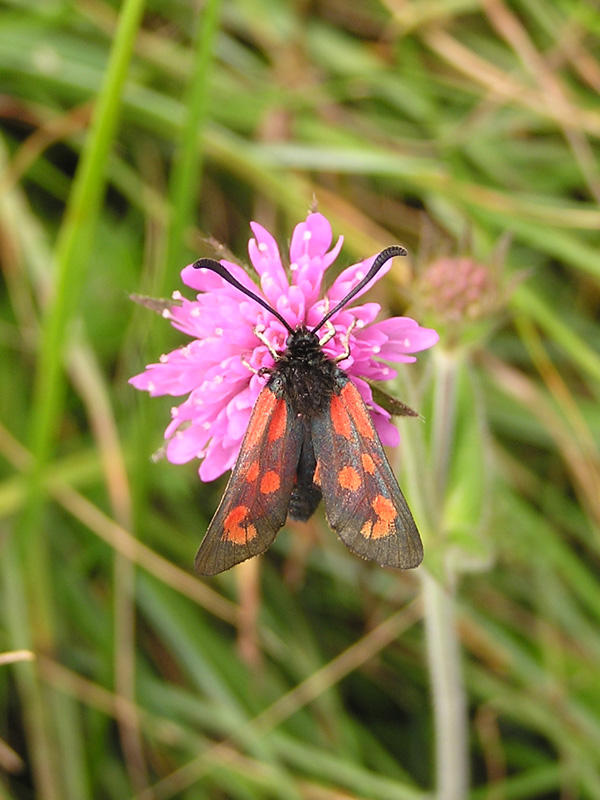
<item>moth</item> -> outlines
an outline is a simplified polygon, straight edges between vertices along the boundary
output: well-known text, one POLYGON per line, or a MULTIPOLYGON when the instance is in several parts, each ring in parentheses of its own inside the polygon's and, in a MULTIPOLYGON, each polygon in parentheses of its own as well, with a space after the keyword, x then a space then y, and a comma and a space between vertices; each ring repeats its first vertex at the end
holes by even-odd
MULTIPOLYGON (((301 324, 294 330, 275 308, 243 285, 219 262, 204 257, 193 263, 195 268, 212 270, 275 316, 289 331, 284 352, 273 352, 275 366, 263 371, 270 376, 255 403, 237 460, 221 501, 197 553, 194 568, 200 575, 215 575, 267 550, 288 517, 306 522, 323 499, 328 524, 354 554, 383 566, 410 570, 422 562, 423 548, 416 524, 390 466, 368 410, 358 390, 337 362, 347 358, 347 352, 332 360, 322 348, 333 334, 326 325, 375 275, 391 257, 408 255, 404 247, 391 246, 379 253, 365 277, 311 329, 301 324), (321 339, 317 333, 326 330, 321 339)), ((401 413, 415 415, 411 409, 400 403, 401 413)))

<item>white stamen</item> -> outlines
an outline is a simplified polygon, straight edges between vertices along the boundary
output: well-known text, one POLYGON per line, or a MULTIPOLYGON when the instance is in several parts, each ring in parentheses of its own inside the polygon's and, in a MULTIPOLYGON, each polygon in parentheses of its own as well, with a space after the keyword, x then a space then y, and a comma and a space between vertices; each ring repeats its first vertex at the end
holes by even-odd
POLYGON ((403 344, 405 347, 409 347, 410 345, 410 340, 407 338, 405 338, 403 342, 403 344))
POLYGON ((168 361, 168 355, 164 354, 162 354, 161 356, 160 354, 159 361, 161 363, 167 363, 168 361))
POLYGON ((193 307, 190 312, 190 316, 196 318, 200 316, 200 309, 197 307, 193 307))
POLYGON ((267 251, 268 251, 268 246, 266 243, 262 242, 258 243, 258 248, 259 252, 263 253, 267 251))
POLYGON ((312 238, 312 234, 310 231, 306 230, 303 234, 303 239, 304 241, 308 241, 312 238))
POLYGON ((202 423, 201 427, 205 430, 209 430, 211 427, 211 423, 207 421, 206 421, 202 423))
POLYGON ((172 418, 176 418, 178 415, 179 411, 178 407, 172 407, 170 411, 172 418))
POLYGON ((214 332, 215 336, 220 337, 224 336, 223 335, 223 328, 219 327, 217 327, 214 332))
POLYGON ((163 309, 161 316, 166 319, 171 319, 172 317, 172 315, 169 309, 163 309))
POLYGON ((222 383, 223 381, 224 380, 222 375, 218 375, 213 379, 213 383, 216 385, 218 385, 222 383))
POLYGON ((182 295, 180 291, 178 290, 176 290, 172 292, 172 299, 176 300, 180 300, 182 299, 182 295))
POLYGON ((293 272, 297 271, 298 269, 298 265, 296 262, 292 262, 290 265, 290 271, 293 272))

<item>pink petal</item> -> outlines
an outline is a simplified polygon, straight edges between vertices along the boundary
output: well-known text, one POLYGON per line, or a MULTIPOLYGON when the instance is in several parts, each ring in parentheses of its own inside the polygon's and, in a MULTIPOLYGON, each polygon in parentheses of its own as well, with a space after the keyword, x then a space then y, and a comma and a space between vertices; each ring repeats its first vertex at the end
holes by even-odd
POLYGON ((396 426, 389 417, 377 410, 377 406, 371 413, 375 427, 381 441, 384 446, 395 447, 400 443, 400 435, 396 426))
POLYGON ((191 426, 182 431, 178 431, 172 439, 167 443, 166 454, 167 458, 171 463, 178 464, 186 463, 195 458, 197 458, 208 440, 210 433, 206 426, 211 427, 207 422, 204 426, 191 426))
POLYGON ((199 467, 199 473, 200 479, 204 482, 212 481, 221 476, 223 473, 232 468, 236 460, 239 447, 232 446, 224 447, 220 441, 213 440, 209 446, 206 456, 202 461, 199 467))
POLYGON ((312 213, 307 216, 307 220, 296 225, 292 237, 290 247, 290 258, 292 262, 299 261, 302 257, 307 256, 312 259, 316 256, 320 257, 324 256, 332 240, 332 230, 329 222, 321 213, 312 213))
MULTIPOLYGON (((343 299, 362 279, 367 273, 376 258, 373 256, 344 270, 338 277, 327 293, 331 305, 335 305, 343 299)), ((358 293, 355 297, 359 297, 370 290, 374 284, 390 270, 392 263, 392 259, 389 259, 382 267, 372 280, 367 283, 358 293)))
MULTIPOLYGON (((232 286, 214 272, 208 269, 195 269, 191 263, 181 271, 181 278, 184 284, 195 290, 203 292, 225 291, 226 293, 230 293, 232 297, 239 297, 240 293, 239 290, 232 286)), ((221 258, 220 263, 229 270, 234 277, 247 288, 257 293, 258 288, 243 268, 238 265, 221 258)))
POLYGON ((249 240, 248 249, 250 260, 261 278, 261 287, 267 300, 273 304, 281 293, 285 293, 289 286, 285 271, 282 266, 280 252, 274 237, 264 228, 256 222, 251 222, 250 226, 256 237, 249 240))

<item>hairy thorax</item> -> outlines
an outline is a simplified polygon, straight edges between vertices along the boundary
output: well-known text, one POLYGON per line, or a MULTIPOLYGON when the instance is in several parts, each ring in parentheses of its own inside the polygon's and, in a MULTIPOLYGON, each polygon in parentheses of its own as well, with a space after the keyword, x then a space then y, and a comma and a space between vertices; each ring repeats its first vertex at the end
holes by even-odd
POLYGON ((337 381, 344 375, 332 360, 323 352, 317 335, 302 326, 287 338, 285 353, 278 359, 269 382, 271 389, 279 396, 285 396, 295 414, 309 419, 326 408, 333 392, 337 381))

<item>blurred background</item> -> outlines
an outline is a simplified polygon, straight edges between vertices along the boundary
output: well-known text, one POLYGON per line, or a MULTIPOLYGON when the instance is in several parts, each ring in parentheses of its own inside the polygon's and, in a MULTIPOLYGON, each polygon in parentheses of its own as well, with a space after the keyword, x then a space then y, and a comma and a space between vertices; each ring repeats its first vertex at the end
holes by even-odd
POLYGON ((491 800, 600 798, 599 276, 600 8, 593 0, 209 0, 1 0, 0 7, 0 255, 2 266, 0 349, 0 796, 49 800, 193 798, 347 800, 491 800), (293 229, 315 201, 345 242, 339 268, 399 242, 411 251, 370 294, 390 314, 407 314, 438 330, 442 341, 386 388, 420 412, 423 419, 399 419, 403 446, 389 454, 425 539, 425 565, 407 573, 382 570, 347 553, 318 512, 310 524, 284 528, 268 554, 210 580, 193 576, 193 558, 226 482, 201 485, 195 463, 177 467, 157 458, 173 400, 137 393, 126 380, 186 339, 151 310, 130 302, 130 292, 164 298, 182 289, 178 271, 196 257, 216 254, 211 237, 245 260, 250 219, 267 226, 285 250, 293 229))

